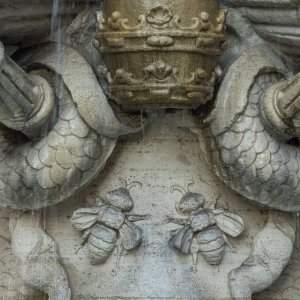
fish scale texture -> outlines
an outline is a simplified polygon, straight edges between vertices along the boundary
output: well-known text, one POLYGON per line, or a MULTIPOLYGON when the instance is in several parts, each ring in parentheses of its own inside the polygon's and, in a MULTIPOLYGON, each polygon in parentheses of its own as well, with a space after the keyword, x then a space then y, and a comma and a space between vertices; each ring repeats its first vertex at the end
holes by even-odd
MULTIPOLYGON (((235 113, 232 121, 228 127, 221 129, 219 128, 217 134, 214 126, 212 126, 212 132, 214 136, 214 155, 216 172, 227 185, 248 199, 253 200, 269 207, 279 209, 285 211, 299 211, 300 207, 300 151, 298 147, 290 145, 278 139, 268 131, 262 121, 261 114, 261 103, 264 93, 269 86, 279 81, 281 76, 277 73, 268 72, 260 74, 259 68, 257 71, 258 76, 254 79, 254 83, 249 90, 244 93, 245 97, 241 100, 246 102, 243 111, 235 113)), ((234 97, 229 96, 228 101, 230 102, 234 97)), ((218 118, 218 112, 213 118, 218 118)))
POLYGON ((57 203, 73 195, 74 190, 78 190, 79 186, 82 188, 97 176, 115 146, 115 139, 102 136, 89 127, 79 114, 75 104, 70 95, 66 94, 60 101, 59 106, 59 115, 56 123, 47 136, 39 141, 16 145, 9 142, 5 136, 5 129, 0 129, 0 201, 0 205, 3 206, 21 209, 35 209, 57 203))

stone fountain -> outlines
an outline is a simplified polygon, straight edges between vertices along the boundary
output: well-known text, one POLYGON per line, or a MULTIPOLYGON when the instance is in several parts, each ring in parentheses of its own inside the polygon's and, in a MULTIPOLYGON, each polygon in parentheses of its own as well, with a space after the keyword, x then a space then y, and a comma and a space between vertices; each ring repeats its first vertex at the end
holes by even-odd
POLYGON ((4 299, 48 299, 52 300, 133 299, 299 299, 298 279, 300 275, 298 247, 300 198, 299 110, 300 106, 299 48, 300 4, 294 0, 222 0, 173 0, 35 1, 0 0, 0 250, 0 296, 4 299))

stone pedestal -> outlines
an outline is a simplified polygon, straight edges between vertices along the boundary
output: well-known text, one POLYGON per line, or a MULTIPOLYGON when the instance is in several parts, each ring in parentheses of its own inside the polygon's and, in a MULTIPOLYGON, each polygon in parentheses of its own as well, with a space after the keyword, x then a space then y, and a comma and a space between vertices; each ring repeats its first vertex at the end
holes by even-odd
POLYGON ((268 218, 268 213, 250 204, 224 186, 215 176, 210 167, 208 154, 205 149, 205 138, 200 134, 200 139, 185 126, 190 126, 194 118, 181 111, 175 114, 152 113, 149 123, 142 134, 122 139, 102 175, 80 197, 47 210, 47 232, 57 241, 63 262, 70 279, 74 299, 115 299, 119 297, 131 299, 168 299, 210 299, 231 298, 227 278, 229 272, 240 265, 250 253, 254 237, 264 226, 268 218), (70 218, 75 210, 95 203, 95 194, 105 196, 106 192, 120 186, 120 177, 129 181, 138 181, 142 183, 142 189, 133 189, 131 193, 135 204, 133 213, 150 215, 149 219, 138 223, 139 227, 143 229, 143 240, 140 248, 128 253, 123 252, 119 268, 116 267, 117 253, 116 249, 105 264, 94 266, 90 265, 87 246, 79 247, 83 237, 71 226, 70 218), (180 193, 170 193, 170 187, 175 184, 185 186, 192 181, 196 183, 191 187, 192 191, 201 193, 206 199, 205 207, 212 207, 217 200, 218 207, 223 207, 243 217, 246 225, 246 230, 240 237, 230 240, 236 252, 227 248, 220 266, 210 266, 199 253, 197 272, 192 272, 192 255, 181 255, 168 246, 170 231, 181 227, 166 223, 166 215, 180 216, 174 207, 181 197, 180 193))

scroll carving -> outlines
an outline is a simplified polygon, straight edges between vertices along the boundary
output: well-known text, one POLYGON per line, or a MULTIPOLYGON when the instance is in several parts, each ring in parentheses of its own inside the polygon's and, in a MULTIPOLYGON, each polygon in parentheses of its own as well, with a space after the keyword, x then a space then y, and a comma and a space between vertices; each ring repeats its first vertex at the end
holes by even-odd
POLYGON ((18 270, 21 277, 25 284, 32 288, 36 289, 48 295, 50 300, 71 300, 71 292, 66 272, 60 263, 60 259, 55 241, 48 235, 44 231, 41 226, 39 213, 32 214, 26 213, 17 213, 10 219, 10 228, 12 239, 12 250, 19 262, 18 270))
POLYGON ((293 219, 291 216, 281 214, 283 213, 273 212, 266 226, 255 238, 253 244, 253 248, 249 256, 240 267, 230 272, 229 277, 229 283, 233 299, 251 299, 253 294, 267 288, 276 280, 287 265, 291 256, 293 249, 293 245, 295 238, 295 232, 291 224, 293 219))

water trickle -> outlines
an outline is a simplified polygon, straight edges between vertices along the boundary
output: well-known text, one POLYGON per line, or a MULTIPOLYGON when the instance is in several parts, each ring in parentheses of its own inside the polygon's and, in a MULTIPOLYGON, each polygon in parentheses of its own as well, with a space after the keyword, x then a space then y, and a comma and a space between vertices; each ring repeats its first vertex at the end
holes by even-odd
POLYGON ((143 110, 141 109, 140 117, 140 121, 142 126, 142 140, 144 140, 145 134, 145 129, 143 124, 144 124, 143 110))
POLYGON ((54 102, 55 100, 54 110, 50 122, 45 126, 44 135, 46 135, 54 125, 56 123, 59 109, 59 107, 57 104, 64 96, 64 87, 63 80, 61 74, 63 73, 64 65, 63 33, 62 26, 62 17, 64 10, 64 0, 53 0, 51 22, 51 29, 50 38, 51 42, 55 43, 56 51, 56 68, 57 72, 54 79, 53 86, 55 97, 54 102))
MULTIPOLYGON (((63 54, 62 33, 62 20, 61 15, 63 7, 63 5, 62 0, 53 0, 52 14, 51 23, 51 40, 55 42, 56 46, 56 57, 57 69, 59 73, 61 73, 63 69, 63 54)), ((60 76, 56 76, 55 89, 57 93, 58 91, 58 97, 62 96, 63 92, 63 85, 62 80, 60 76)))

